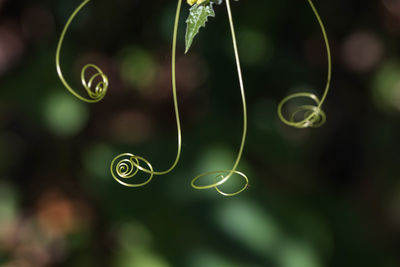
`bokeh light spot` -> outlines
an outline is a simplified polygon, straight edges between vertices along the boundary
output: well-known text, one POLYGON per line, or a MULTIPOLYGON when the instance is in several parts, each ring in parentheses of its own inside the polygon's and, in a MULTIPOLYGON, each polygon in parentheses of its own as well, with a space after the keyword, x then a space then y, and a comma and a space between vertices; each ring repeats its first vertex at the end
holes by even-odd
POLYGON ((283 237, 278 225, 271 216, 266 213, 262 208, 250 202, 241 200, 234 200, 219 207, 215 213, 216 220, 222 230, 232 237, 236 239, 261 256, 271 255, 275 250, 283 237))
POLYGON ((372 69, 381 59, 383 55, 383 45, 381 40, 374 34, 370 32, 356 32, 351 34, 343 44, 343 59, 346 64, 350 70, 361 73, 366 72, 372 69))
POLYGON ((121 54, 120 66, 122 79, 128 84, 136 89, 142 90, 150 86, 154 81, 157 71, 157 65, 152 57, 151 53, 141 48, 132 46, 125 48, 121 54))
POLYGON ((119 229, 117 234, 119 242, 119 247, 116 259, 116 261, 112 266, 121 267, 131 266, 162 267, 169 267, 170 265, 164 258, 159 255, 151 248, 151 244, 153 239, 152 233, 148 230, 146 226, 140 223, 134 222, 126 223, 118 227, 119 229))
POLYGON ((95 144, 88 147, 83 156, 83 163, 86 170, 91 174, 97 177, 105 178, 101 181, 107 182, 111 181, 110 176, 109 169, 109 165, 114 155, 113 150, 108 146, 104 144, 95 144))
POLYGON ((253 65, 265 64, 269 59, 271 59, 274 53, 274 48, 272 44, 268 38, 262 33, 255 29, 245 28, 238 31, 238 42, 240 46, 241 59, 244 64, 253 65))
POLYGON ((280 254, 279 258, 280 266, 285 267, 322 267, 318 259, 313 251, 307 244, 291 242, 287 242, 280 250, 280 254))
MULTIPOLYGON (((44 106, 44 114, 45 122, 50 131, 59 136, 65 137, 69 137, 74 135, 78 133, 83 129, 86 124, 88 120, 88 111, 84 104, 80 102, 76 99, 69 95, 65 93, 54 93, 48 97, 44 106)), ((57 90, 63 90, 58 88, 57 90)))
POLYGON ((392 62, 387 62, 378 70, 373 79, 372 86, 372 93, 373 99, 376 105, 380 108, 384 110, 391 110, 395 109, 400 110, 400 64, 392 62))

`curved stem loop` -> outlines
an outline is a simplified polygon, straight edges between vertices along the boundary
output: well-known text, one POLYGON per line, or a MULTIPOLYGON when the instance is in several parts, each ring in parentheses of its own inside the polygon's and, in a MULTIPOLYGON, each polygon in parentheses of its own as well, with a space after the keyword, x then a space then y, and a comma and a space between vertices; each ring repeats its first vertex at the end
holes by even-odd
POLYGON ((314 94, 305 92, 292 94, 288 96, 281 101, 278 106, 278 115, 281 120, 286 124, 293 127, 300 128, 314 127, 314 128, 322 126, 326 121, 326 115, 321 108, 327 97, 330 87, 332 72, 332 66, 331 51, 330 46, 325 27, 320 16, 313 3, 312 0, 307 0, 320 26, 324 40, 327 54, 328 66, 327 80, 322 98, 320 99, 316 96, 314 94), (287 118, 283 114, 283 109, 289 101, 300 98, 307 98, 312 100, 315 105, 302 105, 295 108, 287 118))
POLYGON ((171 167, 164 171, 155 171, 149 161, 142 157, 129 153, 123 153, 114 158, 110 166, 111 174, 116 181, 125 186, 132 187, 139 187, 148 184, 152 179, 154 175, 165 175, 172 171, 177 165, 180 159, 182 143, 181 125, 177 98, 176 75, 176 53, 177 37, 180 12, 181 10, 182 0, 178 0, 173 33, 172 56, 172 85, 174 108, 177 127, 177 152, 175 160, 171 166, 171 167), (134 178, 139 172, 144 172, 150 176, 143 182, 133 183, 124 182, 128 179, 134 178), (146 167, 140 165, 141 162, 145 163, 146 167))
POLYGON ((233 45, 238 76, 239 82, 242 101, 243 111, 243 130, 241 142, 238 154, 235 162, 231 170, 227 170, 213 171, 204 173, 197 176, 192 180, 191 185, 193 188, 201 190, 214 188, 217 192, 225 196, 233 196, 237 195, 247 189, 249 182, 248 177, 244 173, 237 171, 238 166, 241 160, 245 144, 247 133, 247 107, 244 86, 237 43, 236 37, 230 4, 230 0, 226 0, 226 4, 232 38, 233 45), (233 175, 240 178, 244 181, 243 185, 240 189, 235 192, 230 193, 224 192, 220 189, 220 186, 228 181, 233 175), (215 182, 207 185, 198 185, 197 183, 201 178, 205 178, 214 175, 215 182))
POLYGON ((65 36, 72 22, 82 8, 86 6, 91 0, 85 0, 78 6, 69 18, 65 26, 64 27, 59 40, 56 52, 56 65, 57 73, 61 81, 68 91, 76 97, 81 100, 88 103, 93 103, 98 102, 104 98, 108 89, 109 83, 108 78, 102 71, 99 67, 93 64, 88 64, 84 66, 81 72, 81 81, 83 86, 87 93, 89 98, 82 96, 75 91, 68 83, 65 79, 61 70, 60 57, 62 46, 64 42, 65 36), (87 81, 86 72, 91 69, 95 71, 95 72, 87 81))

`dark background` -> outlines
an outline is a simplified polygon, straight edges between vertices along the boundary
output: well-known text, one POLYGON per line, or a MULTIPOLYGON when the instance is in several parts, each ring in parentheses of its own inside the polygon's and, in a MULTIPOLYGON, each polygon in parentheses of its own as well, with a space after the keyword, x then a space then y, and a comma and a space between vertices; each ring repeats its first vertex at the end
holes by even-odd
POLYGON ((230 168, 238 150, 242 128, 241 102, 225 6, 215 6, 216 18, 212 18, 196 39, 188 55, 184 55, 184 24, 189 5, 183 4, 179 37, 177 65, 178 94, 183 126, 183 155, 178 167, 168 175, 157 177, 147 186, 136 189, 122 187, 112 179, 109 170, 110 161, 119 153, 130 152, 146 157, 157 170, 167 168, 175 156, 176 132, 171 93, 170 68, 172 29, 177 1, 99 0, 90 2, 76 18, 67 34, 61 57, 64 74, 77 91, 84 94, 79 79, 82 66, 88 63, 97 63, 110 78, 110 89, 104 100, 96 104, 86 104, 71 96, 58 79, 55 68, 55 50, 62 28, 72 11, 81 3, 77 0, 0 0, 0 265, 8 267, 74 266, 153 267, 176 266, 204 267, 247 266, 290 267, 347 266, 400 267, 400 54, 400 0, 315 1, 325 23, 332 47, 334 68, 331 91, 323 108, 327 115, 327 123, 320 129, 292 129, 278 120, 276 109, 280 100, 291 92, 308 91, 321 96, 327 69, 326 54, 320 30, 307 1, 241 1, 232 3, 248 101, 249 131, 244 157, 239 169, 247 174, 250 180, 249 190, 231 199, 218 195, 214 190, 196 191, 190 187, 190 180, 201 171, 230 168))

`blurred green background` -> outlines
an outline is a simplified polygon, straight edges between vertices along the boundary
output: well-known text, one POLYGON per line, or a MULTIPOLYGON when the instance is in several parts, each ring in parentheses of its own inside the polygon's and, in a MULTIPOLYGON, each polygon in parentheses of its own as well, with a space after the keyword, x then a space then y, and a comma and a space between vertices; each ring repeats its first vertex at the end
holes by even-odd
POLYGON ((326 25, 333 51, 334 73, 331 91, 324 107, 328 120, 322 128, 301 130, 289 128, 279 121, 276 111, 279 101, 290 93, 306 90, 321 96, 326 74, 326 57, 321 33, 306 0, 242 1, 232 3, 247 94, 250 126, 244 158, 240 167, 250 178, 250 188, 235 198, 224 198, 213 191, 195 191, 190 186, 190 179, 201 171, 230 168, 237 152, 242 128, 241 102, 225 6, 216 7, 216 15, 201 32, 188 55, 184 55, 184 24, 189 8, 184 4, 181 18, 177 64, 178 93, 183 125, 183 157, 174 173, 159 177, 143 188, 133 189, 122 187, 112 179, 108 169, 111 161, 118 153, 131 152, 148 158, 156 169, 168 167, 175 157, 176 135, 171 92, 170 69, 172 26, 177 1, 93 0, 78 16, 67 35, 61 57, 65 77, 81 94, 80 69, 87 63, 97 63, 110 79, 110 90, 103 101, 93 105, 82 103, 67 92, 56 75, 54 56, 58 37, 68 17, 81 2, 77 0, 0 0, 0 266, 11 267, 69 266, 154 267, 180 266, 195 267, 318 267, 329 266, 400 267, 400 2, 395 0, 328 0, 315 2, 326 25))

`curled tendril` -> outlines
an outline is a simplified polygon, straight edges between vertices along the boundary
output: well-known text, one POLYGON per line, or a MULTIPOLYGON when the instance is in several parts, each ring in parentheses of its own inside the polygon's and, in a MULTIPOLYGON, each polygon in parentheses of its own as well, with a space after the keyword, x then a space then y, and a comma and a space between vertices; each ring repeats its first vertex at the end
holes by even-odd
POLYGON ((58 44, 56 54, 56 66, 58 75, 60 79, 69 92, 79 99, 85 102, 90 103, 94 103, 99 101, 103 99, 107 91, 109 84, 108 78, 99 67, 93 64, 88 64, 84 66, 81 72, 81 82, 89 97, 89 98, 84 97, 79 94, 68 84, 63 75, 61 68, 60 61, 60 57, 61 51, 65 36, 71 23, 82 8, 88 4, 92 0, 85 0, 82 4, 77 7, 68 20, 61 34, 58 44), (96 74, 93 74, 87 81, 86 72, 89 70, 94 70, 96 74))
POLYGON ((237 195, 243 191, 248 188, 249 181, 246 175, 236 170, 240 162, 243 152, 247 134, 247 107, 244 89, 242 74, 239 57, 236 38, 230 5, 230 1, 226 0, 226 4, 228 16, 229 20, 235 57, 239 81, 242 100, 243 112, 243 130, 241 143, 237 158, 232 169, 230 170, 213 171, 204 173, 197 176, 192 180, 191 185, 193 188, 201 190, 206 189, 210 189, 214 188, 217 192, 225 196, 233 196, 237 195), (221 190, 220 187, 222 185, 234 176, 240 176, 244 181, 244 185, 240 189, 235 192, 227 193, 221 190), (211 184, 205 185, 200 185, 196 184, 200 179, 208 177, 214 175, 215 182, 211 184))
POLYGON ((293 127, 300 128, 314 127, 314 128, 322 126, 326 121, 326 116, 324 112, 321 108, 328 94, 330 87, 332 68, 332 64, 330 47, 329 42, 325 28, 320 16, 313 3, 312 0, 307 0, 320 26, 323 36, 325 43, 327 53, 328 65, 328 69, 327 80, 324 93, 322 98, 320 99, 315 95, 311 93, 296 93, 288 96, 282 100, 278 106, 278 115, 281 120, 286 124, 293 127), (285 117, 283 114, 283 109, 286 104, 290 101, 299 98, 307 98, 313 101, 316 105, 303 105, 296 107, 292 113, 285 117))
POLYGON ((152 179, 154 175, 154 171, 152 165, 147 160, 143 158, 129 153, 125 153, 118 156, 112 161, 111 166, 111 173, 114 179, 121 184, 128 187, 140 187, 145 185, 149 183, 152 179), (131 179, 136 176, 139 171, 147 172, 149 176, 144 182, 138 183, 132 183, 124 182, 123 180, 131 179), (146 169, 140 166, 140 162, 144 162, 147 165, 148 169, 146 169))
POLYGON ((170 168, 164 171, 155 171, 149 161, 142 157, 128 153, 121 154, 114 158, 110 166, 111 174, 116 181, 125 186, 132 187, 140 187, 149 183, 155 175, 164 175, 172 171, 177 165, 179 161, 181 153, 181 125, 178 105, 176 83, 176 51, 177 35, 179 22, 179 18, 182 2, 182 0, 178 0, 173 34, 172 55, 172 85, 174 108, 176 120, 178 141, 176 159, 170 168), (124 182, 128 179, 134 178, 139 172, 143 172, 149 175, 147 179, 143 182, 135 183, 124 182), (143 162, 147 167, 140 166, 143 162))
POLYGON ((210 189, 214 188, 216 191, 222 195, 227 196, 234 196, 242 192, 247 189, 249 182, 248 177, 243 173, 238 171, 232 170, 226 170, 222 171, 213 171, 204 173, 197 176, 192 180, 191 185, 194 188, 200 190, 206 189, 210 189), (243 186, 238 190, 236 192, 228 193, 223 191, 218 187, 220 186, 229 180, 234 175, 238 176, 244 180, 243 186), (205 185, 197 185, 196 182, 201 179, 206 177, 208 176, 214 176, 214 178, 215 182, 211 184, 205 185))

